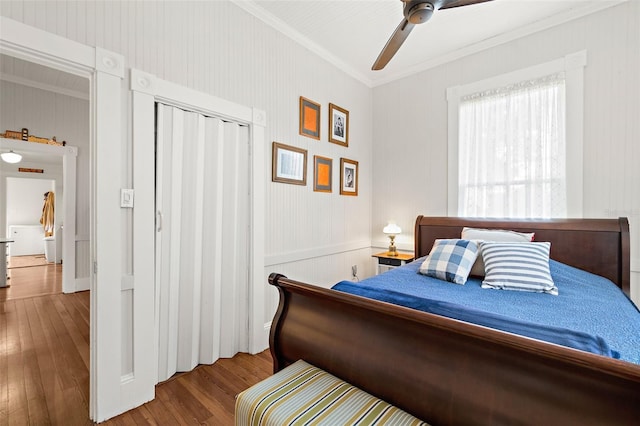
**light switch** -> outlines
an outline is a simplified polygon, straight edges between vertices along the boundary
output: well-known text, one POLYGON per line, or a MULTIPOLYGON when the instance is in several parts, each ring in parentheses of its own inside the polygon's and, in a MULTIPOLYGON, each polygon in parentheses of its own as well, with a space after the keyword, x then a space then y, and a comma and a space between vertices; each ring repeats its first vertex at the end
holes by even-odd
POLYGON ((134 206, 134 190, 132 189, 121 189, 121 207, 124 208, 133 208, 134 206))

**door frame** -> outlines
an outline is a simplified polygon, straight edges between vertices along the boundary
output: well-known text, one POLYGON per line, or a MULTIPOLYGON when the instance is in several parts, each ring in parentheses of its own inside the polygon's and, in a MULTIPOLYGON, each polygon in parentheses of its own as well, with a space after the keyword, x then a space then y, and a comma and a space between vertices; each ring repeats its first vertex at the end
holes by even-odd
MULTIPOLYGON (((265 139, 266 113, 259 109, 244 106, 200 92, 160 79, 153 75, 136 69, 131 69, 130 81, 132 94, 134 163, 134 173, 133 178, 136 183, 136 203, 138 209, 144 209, 145 213, 138 223, 134 217, 134 227, 140 234, 134 240, 133 256, 139 268, 133 265, 138 274, 143 273, 143 282, 153 282, 155 271, 155 221, 149 219, 155 217, 155 169, 148 166, 148 158, 153 158, 155 147, 155 101, 187 110, 244 124, 250 127, 249 161, 250 177, 249 250, 248 275, 249 349, 251 353, 258 353, 268 347, 268 331, 265 327, 265 306, 266 278, 264 270, 264 235, 265 189, 264 185, 265 167, 265 139), (138 194, 145 194, 142 200, 138 194), (135 245, 136 239, 139 245, 135 245)), ((157 333, 159 328, 156 317, 155 329, 154 358, 148 360, 156 367, 154 371, 157 379, 157 333)), ((158 295, 154 288, 155 300, 158 301, 158 295)))
MULTIPOLYGON (((92 273, 90 279, 90 388, 89 417, 95 421, 100 422, 149 400, 149 392, 142 392, 129 399, 124 398, 125 391, 132 384, 139 383, 142 378, 122 374, 123 346, 121 283, 125 281, 133 282, 133 276, 125 280, 121 256, 113 254, 121 252, 124 243, 122 233, 124 222, 120 209, 120 195, 121 177, 125 169, 122 151, 126 145, 126 135, 122 121, 123 104, 122 99, 124 71, 124 56, 100 48, 88 46, 2 16, 0 16, 0 52, 15 57, 87 78, 90 82, 90 217, 90 258, 92 262, 92 273)), ((153 384, 150 384, 151 398, 153 397, 153 384)))

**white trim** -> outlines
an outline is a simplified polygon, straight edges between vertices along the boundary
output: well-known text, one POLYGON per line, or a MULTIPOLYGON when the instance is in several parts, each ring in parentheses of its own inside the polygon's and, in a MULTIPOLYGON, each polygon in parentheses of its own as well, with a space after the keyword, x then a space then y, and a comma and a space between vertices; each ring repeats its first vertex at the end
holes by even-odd
POLYGON ((460 100, 465 95, 499 87, 564 71, 566 88, 566 125, 567 185, 567 217, 582 217, 583 213, 583 134, 584 112, 584 68, 587 63, 587 52, 583 50, 552 61, 464 85, 449 87, 447 91, 448 111, 448 179, 447 183, 448 193, 448 216, 458 216, 458 137, 459 125, 458 116, 460 100))
POLYGON ((120 287, 111 285, 120 280, 122 268, 122 259, 113 253, 120 253, 123 245, 122 221, 119 209, 119 182, 122 175, 117 173, 124 167, 121 153, 125 143, 122 119, 121 79, 124 75, 124 58, 120 55, 98 48, 91 47, 16 21, 0 16, 0 53, 8 55, 87 78, 90 82, 90 150, 91 154, 90 259, 96 265, 90 278, 91 296, 90 317, 90 388, 89 417, 98 423, 146 401, 146 391, 126 400, 123 396, 121 369, 123 358, 121 343, 122 323, 121 309, 122 303, 120 287), (99 198, 95 191, 101 191, 99 198))
POLYGON ((295 42, 308 49, 318 56, 330 63, 345 73, 368 86, 373 87, 371 79, 357 70, 348 63, 342 60, 331 52, 296 30, 280 19, 267 11, 254 1, 250 0, 230 0, 239 7, 291 39, 295 42))
POLYGON ((0 53, 47 66, 79 76, 88 78, 95 71, 95 48, 76 42, 2 16, 0 16, 0 53))
POLYGON ((69 145, 63 146, 45 144, 5 138, 0 138, 0 148, 13 150, 20 152, 53 155, 62 156, 66 155, 77 156, 77 147, 69 145))
POLYGON ((370 240, 358 240, 335 245, 312 248, 304 250, 299 250, 271 255, 265 257, 264 265, 265 267, 290 263, 317 258, 353 251, 370 248, 371 244, 370 240))
MULTIPOLYGON (((248 125, 250 129, 250 189, 251 193, 249 213, 250 230, 249 277, 249 351, 256 354, 268 347, 268 336, 264 334, 263 326, 265 289, 266 285, 264 274, 264 211, 265 207, 264 194, 264 169, 266 113, 261 110, 244 106, 160 79, 151 74, 131 69, 131 89, 136 97, 145 98, 145 105, 133 106, 133 126, 140 129, 134 135, 134 146, 139 143, 146 145, 155 144, 154 131, 154 122, 148 114, 149 106, 156 101, 188 110, 248 125)), ((134 157, 134 169, 147 174, 149 178, 143 188, 136 185, 137 193, 144 191, 150 194, 156 193, 153 183, 154 169, 149 167, 144 157, 138 160, 134 157)), ((134 248, 134 257, 143 254, 134 248)), ((153 224, 152 213, 147 220, 153 224)), ((154 250, 149 250, 148 254, 153 256, 154 250)), ((156 354, 157 344, 152 354, 156 354)), ((156 318, 156 332, 158 327, 156 318)), ((150 359, 150 363, 157 362, 150 359)))

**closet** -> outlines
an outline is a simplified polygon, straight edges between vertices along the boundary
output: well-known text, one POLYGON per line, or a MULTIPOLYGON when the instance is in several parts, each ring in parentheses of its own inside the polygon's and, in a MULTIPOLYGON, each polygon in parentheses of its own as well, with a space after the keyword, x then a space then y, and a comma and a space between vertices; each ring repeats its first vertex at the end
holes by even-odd
POLYGON ((247 126, 157 103, 156 114, 156 271, 158 334, 158 381, 164 381, 177 372, 191 370, 198 364, 211 364, 221 357, 231 357, 237 352, 249 350, 248 312, 249 240, 250 199, 249 184, 249 130, 247 126))

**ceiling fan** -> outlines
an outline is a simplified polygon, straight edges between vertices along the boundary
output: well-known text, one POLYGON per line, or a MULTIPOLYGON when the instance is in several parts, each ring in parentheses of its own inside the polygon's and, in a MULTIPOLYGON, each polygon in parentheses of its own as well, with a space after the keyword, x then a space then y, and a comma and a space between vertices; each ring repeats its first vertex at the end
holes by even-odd
POLYGON ((436 10, 465 6, 486 2, 492 0, 401 0, 403 3, 403 10, 404 18, 391 37, 379 55, 372 67, 372 70, 379 70, 383 69, 396 53, 407 38, 415 25, 424 23, 428 21, 436 10))

